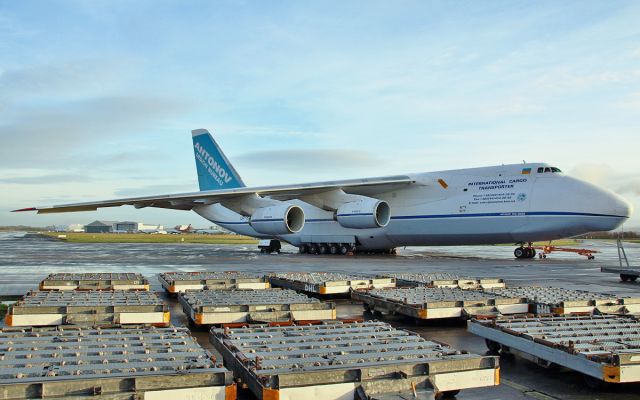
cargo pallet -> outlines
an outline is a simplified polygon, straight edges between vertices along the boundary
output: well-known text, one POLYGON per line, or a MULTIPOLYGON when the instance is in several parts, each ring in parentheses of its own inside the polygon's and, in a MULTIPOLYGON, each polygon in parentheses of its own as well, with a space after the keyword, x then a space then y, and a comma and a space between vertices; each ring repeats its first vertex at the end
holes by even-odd
POLYGON ((522 297, 527 298, 530 304, 530 312, 534 314, 556 314, 560 315, 602 313, 607 314, 631 314, 640 313, 640 298, 626 298, 616 295, 553 287, 545 287, 529 286, 527 287, 518 287, 484 290, 486 292, 508 297, 522 297))
POLYGON ((375 289, 368 291, 351 291, 351 298, 362 302, 365 310, 373 312, 384 312, 392 315, 399 314, 421 320, 449 318, 462 318, 479 315, 492 316, 503 314, 519 314, 528 312, 529 306, 526 299, 505 297, 493 294, 456 288, 435 288, 417 287, 412 288, 375 289))
POLYGON ((436 288, 449 288, 472 289, 501 288, 506 287, 504 280, 499 278, 480 278, 462 277, 454 274, 446 273, 393 273, 380 275, 377 277, 388 277, 395 278, 398 286, 408 286, 413 287, 420 286, 424 286, 436 288))
POLYGON ((6 326, 40 326, 73 325, 108 326, 108 325, 145 324, 159 326, 168 326, 170 321, 170 314, 167 307, 155 293, 142 291, 32 291, 10 307, 5 319, 6 326))
POLYGON ((186 328, 144 328, 92 329, 76 327, 59 328, 7 328, 0 330, 0 399, 5 400, 41 398, 144 399, 201 399, 232 400, 236 398, 236 389, 231 372, 216 363, 212 355, 197 344, 186 328))
POLYGON ((571 317, 509 318, 494 320, 472 320, 468 322, 468 331, 484 338, 490 351, 506 353, 516 353, 544 367, 548 367, 554 364, 574 370, 585 375, 585 380, 591 387, 597 387, 604 382, 621 383, 640 382, 640 321, 631 317, 607 316, 577 316, 571 317))
POLYGON ((397 398, 433 398, 434 393, 455 393, 462 389, 499 385, 499 360, 495 357, 477 355, 453 349, 445 344, 427 340, 412 332, 396 329, 383 322, 345 323, 335 321, 316 324, 281 327, 261 327, 211 330, 210 341, 222 355, 226 366, 233 371, 235 377, 247 386, 259 400, 281 399, 317 399, 330 400, 379 398, 377 395, 390 394, 405 395, 397 398))
POLYGON ((149 291, 149 282, 141 274, 133 273, 53 273, 46 277, 40 284, 40 290, 56 290, 60 291, 69 290, 136 290, 149 291))
POLYGON ((628 281, 635 282, 640 275, 640 267, 630 267, 624 268, 620 267, 601 267, 601 272, 619 274, 621 281, 626 282, 628 281))
POLYGON ((395 278, 385 277, 387 278, 358 276, 349 275, 338 273, 332 273, 312 272, 308 273, 298 272, 291 272, 289 273, 279 273, 270 275, 269 280, 272 286, 284 288, 319 295, 348 295, 350 290, 395 287, 396 283, 395 278))
POLYGON ((291 290, 281 289, 265 289, 263 290, 233 290, 221 291, 199 290, 180 293, 178 299, 185 313, 195 325, 211 325, 235 323, 253 323, 275 321, 284 321, 327 320, 336 318, 336 308, 334 303, 328 302, 323 302, 291 290))
POLYGON ((201 290, 238 289, 265 289, 270 287, 268 280, 265 276, 255 275, 232 271, 218 272, 169 272, 160 274, 158 278, 163 288, 170 294, 174 294, 188 290, 201 290))

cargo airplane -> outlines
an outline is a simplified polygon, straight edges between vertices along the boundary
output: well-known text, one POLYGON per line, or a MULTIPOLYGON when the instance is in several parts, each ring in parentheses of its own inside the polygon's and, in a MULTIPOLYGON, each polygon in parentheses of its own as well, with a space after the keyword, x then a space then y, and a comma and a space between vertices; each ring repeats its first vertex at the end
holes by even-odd
POLYGON ((131 205, 137 208, 152 207, 193 211, 210 221, 238 234, 261 238, 277 238, 298 247, 301 253, 345 254, 354 250, 373 251, 389 251, 400 246, 467 245, 516 243, 514 254, 517 258, 531 258, 536 254, 530 242, 552 240, 597 231, 616 229, 630 217, 632 207, 623 198, 602 188, 566 175, 559 168, 543 163, 528 163, 358 179, 272 186, 247 187, 211 135, 206 129, 192 130, 192 136, 200 191, 196 192, 138 197, 22 209, 17 211, 35 211, 42 213, 93 211, 99 208, 131 205))

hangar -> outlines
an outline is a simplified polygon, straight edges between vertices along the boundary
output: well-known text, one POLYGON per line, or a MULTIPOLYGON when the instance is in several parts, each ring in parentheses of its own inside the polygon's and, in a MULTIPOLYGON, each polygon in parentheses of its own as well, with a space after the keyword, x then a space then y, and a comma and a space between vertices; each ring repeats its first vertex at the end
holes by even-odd
POLYGON ((108 233, 113 232, 115 221, 105 221, 97 220, 86 225, 85 226, 85 233, 108 233))

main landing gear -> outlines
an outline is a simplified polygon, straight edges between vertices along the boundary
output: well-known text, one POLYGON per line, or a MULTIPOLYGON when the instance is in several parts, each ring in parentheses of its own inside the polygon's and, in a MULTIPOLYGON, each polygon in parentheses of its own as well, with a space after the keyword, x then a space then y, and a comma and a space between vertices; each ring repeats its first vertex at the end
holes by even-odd
POLYGON ((355 246, 351 244, 345 243, 304 243, 299 246, 299 252, 302 254, 331 254, 346 255, 355 251, 355 246))
POLYGON ((520 246, 514 250, 514 256, 518 259, 530 259, 535 257, 536 255, 536 251, 533 247, 533 245, 530 241, 526 247, 523 242, 520 246))

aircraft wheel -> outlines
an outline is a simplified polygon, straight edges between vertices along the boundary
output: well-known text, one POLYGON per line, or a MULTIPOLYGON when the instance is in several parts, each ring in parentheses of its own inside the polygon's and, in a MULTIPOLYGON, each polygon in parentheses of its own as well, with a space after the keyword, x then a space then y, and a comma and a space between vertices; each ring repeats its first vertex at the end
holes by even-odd
POLYGON ((308 251, 308 246, 305 244, 303 244, 299 246, 299 253, 302 254, 306 254, 308 251))
POLYGON ((517 259, 521 259, 526 257, 526 252, 524 248, 523 247, 519 247, 514 250, 514 255, 517 259))
POLYGON ((629 280, 632 282, 635 282, 637 280, 638 276, 630 276, 629 280))
POLYGON ((339 248, 339 251, 341 255, 346 255, 349 251, 349 246, 345 244, 341 244, 339 248))
POLYGON ((339 249, 337 244, 331 243, 333 244, 329 244, 329 253, 333 255, 337 254, 339 249))
POLYGON ((629 281, 630 277, 628 275, 624 274, 620 274, 620 279, 624 282, 625 282, 629 281))
POLYGON ((309 254, 317 254, 318 250, 318 248, 316 244, 311 244, 308 246, 308 250, 309 254))
POLYGON ((328 250, 328 248, 326 244, 320 244, 318 247, 318 254, 327 254, 328 250))
POLYGON ((535 258, 536 254, 536 250, 533 248, 529 248, 531 249, 528 249, 530 253, 529 256, 529 258, 535 258))

